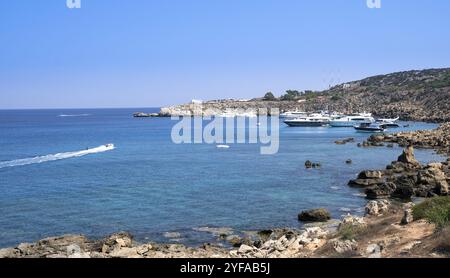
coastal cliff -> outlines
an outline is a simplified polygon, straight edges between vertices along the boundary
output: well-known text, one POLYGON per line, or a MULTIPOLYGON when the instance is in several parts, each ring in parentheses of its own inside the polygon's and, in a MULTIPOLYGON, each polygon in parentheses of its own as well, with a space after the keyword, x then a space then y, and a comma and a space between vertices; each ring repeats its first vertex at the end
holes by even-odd
POLYGON ((203 115, 205 110, 209 110, 206 116, 222 114, 227 111, 232 112, 240 110, 256 110, 262 108, 270 109, 277 108, 281 111, 297 110, 304 111, 330 110, 344 113, 361 112, 366 111, 380 117, 399 117, 404 120, 431 122, 445 122, 450 121, 450 67, 441 69, 433 69, 401 72, 376 76, 335 86, 327 90, 318 92, 306 91, 290 97, 265 99, 261 98, 250 100, 221 100, 202 102, 202 110, 198 109, 198 103, 184 104, 161 108, 160 116, 170 116, 203 115))

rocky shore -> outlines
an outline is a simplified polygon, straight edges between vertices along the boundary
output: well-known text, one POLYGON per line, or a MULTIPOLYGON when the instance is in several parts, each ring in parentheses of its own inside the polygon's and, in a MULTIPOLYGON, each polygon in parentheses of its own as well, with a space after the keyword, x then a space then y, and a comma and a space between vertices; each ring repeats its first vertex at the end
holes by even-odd
POLYGON ((395 143, 403 147, 409 146, 413 146, 417 148, 424 148, 433 149, 442 154, 450 155, 450 123, 445 123, 440 125, 437 129, 429 130, 422 130, 407 132, 401 132, 392 134, 378 135, 373 135, 367 140, 370 145, 378 145, 383 142, 392 144, 395 143))
MULTIPOLYGON (((198 231, 210 232, 216 236, 217 241, 198 247, 189 247, 179 244, 140 243, 133 240, 132 236, 125 232, 118 233, 101 240, 92 240, 82 235, 68 235, 43 239, 34 243, 23 243, 14 248, 0 249, 0 258, 26 258, 30 257, 49 258, 234 258, 294 258, 317 257, 450 257, 450 227, 437 230, 435 224, 422 219, 414 219, 413 210, 417 205, 411 202, 419 197, 427 199, 439 196, 449 196, 450 170, 450 158, 445 161, 421 165, 414 157, 414 147, 435 149, 442 153, 449 154, 450 123, 446 123, 434 130, 424 131, 402 132, 390 135, 372 135, 365 144, 369 146, 378 146, 385 142, 406 147, 401 155, 384 169, 366 170, 358 174, 355 180, 348 181, 350 186, 364 191, 368 201, 364 217, 348 215, 339 220, 333 219, 327 210, 323 208, 300 212, 297 219, 306 223, 304 229, 278 229, 255 232, 243 237, 233 233, 232 229, 221 229, 205 228, 198 231)), ((308 161, 304 167, 313 167, 314 163, 308 161)), ((450 204, 449 199, 445 201, 450 204)))
POLYGON ((306 223, 304 229, 281 229, 267 230, 251 233, 244 237, 233 234, 232 229, 202 229, 216 235, 218 241, 198 247, 189 247, 179 244, 138 243, 134 241, 132 236, 125 232, 118 233, 101 240, 91 240, 82 235, 68 235, 43 239, 34 243, 23 243, 14 248, 0 249, 0 258, 175 258, 297 258, 320 257, 446 257, 450 256, 449 237, 449 228, 437 231, 435 225, 425 220, 415 220, 412 211, 416 204, 410 202, 413 197, 449 196, 450 168, 450 159, 441 163, 422 165, 415 159, 413 147, 409 146, 396 160, 382 170, 369 170, 361 172, 356 179, 349 182, 350 186, 364 189, 369 200, 365 209, 365 217, 346 215, 340 220, 331 220, 331 216, 327 210, 323 208, 300 212, 297 219, 306 223))

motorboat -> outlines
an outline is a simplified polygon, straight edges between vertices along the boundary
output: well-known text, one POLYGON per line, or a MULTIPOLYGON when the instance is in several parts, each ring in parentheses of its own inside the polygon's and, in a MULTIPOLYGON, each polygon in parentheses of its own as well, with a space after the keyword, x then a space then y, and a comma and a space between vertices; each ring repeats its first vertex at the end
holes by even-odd
POLYGON ((333 127, 354 127, 355 125, 359 125, 365 123, 374 123, 375 119, 371 116, 367 116, 369 115, 367 114, 362 116, 360 115, 349 116, 345 116, 335 119, 331 120, 329 124, 333 127))
POLYGON ((398 117, 394 119, 377 119, 376 122, 379 123, 382 127, 387 128, 397 128, 401 126, 396 122, 399 120, 399 117, 398 117))
POLYGON ((328 125, 330 118, 319 114, 312 114, 311 116, 305 117, 301 117, 293 119, 285 120, 284 123, 292 127, 318 127, 328 125))
POLYGON ((278 116, 281 118, 296 118, 309 116, 307 112, 295 111, 289 111, 282 113, 278 116))
POLYGON ((385 129, 382 125, 374 123, 362 123, 359 125, 353 127, 359 132, 373 132, 375 133, 380 132, 384 132, 385 130, 385 129))

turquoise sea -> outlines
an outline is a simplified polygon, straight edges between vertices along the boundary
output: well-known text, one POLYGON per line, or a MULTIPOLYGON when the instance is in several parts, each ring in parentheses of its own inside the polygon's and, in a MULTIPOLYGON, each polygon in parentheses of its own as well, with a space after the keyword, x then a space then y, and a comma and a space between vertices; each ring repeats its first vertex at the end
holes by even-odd
MULTIPOLYGON (((14 246, 21 242, 32 242, 45 237, 66 234, 85 234, 93 238, 100 238, 118 231, 129 231, 140 241, 170 241, 164 237, 164 232, 179 232, 181 244, 197 245, 213 239, 210 233, 196 231, 202 227, 228 227, 238 231, 256 230, 277 227, 301 227, 296 216, 301 210, 320 207, 328 208, 335 219, 346 213, 361 214, 365 201, 359 191, 348 187, 347 182, 361 170, 383 168, 401 153, 401 148, 357 148, 355 143, 337 145, 333 142, 350 136, 361 142, 369 135, 355 132, 352 128, 290 128, 280 123, 280 148, 278 154, 266 156, 260 154, 260 145, 232 144, 229 149, 218 149, 215 145, 201 144, 174 144, 171 140, 171 129, 176 122, 168 118, 132 118, 132 112, 157 112, 158 108, 130 109, 29 110, 0 110, 0 247, 14 246), (304 169, 305 160, 322 163, 321 169, 304 169), (116 145, 114 150, 93 149, 108 143, 116 145), (344 162, 348 159, 354 160, 350 166, 344 162), (93 153, 83 155, 88 148, 93 153)), ((430 150, 416 150, 417 158, 423 162, 442 160, 430 150)), ((410 127, 401 129, 431 129, 437 125, 421 123, 409 123, 410 127)))

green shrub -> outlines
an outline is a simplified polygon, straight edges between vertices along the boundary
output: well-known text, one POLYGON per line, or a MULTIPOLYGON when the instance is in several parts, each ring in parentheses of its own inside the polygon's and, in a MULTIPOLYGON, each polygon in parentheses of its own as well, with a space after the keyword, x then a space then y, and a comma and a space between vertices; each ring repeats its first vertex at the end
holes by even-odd
POLYGON ((345 224, 341 224, 339 228, 338 234, 342 240, 352 240, 357 238, 358 236, 366 231, 367 227, 362 225, 352 225, 351 223, 347 223, 345 224))
POLYGON ((436 197, 426 200, 420 204, 413 207, 413 215, 415 220, 424 219, 436 225, 438 229, 442 229, 450 224, 450 196, 445 196, 443 197, 436 197))

